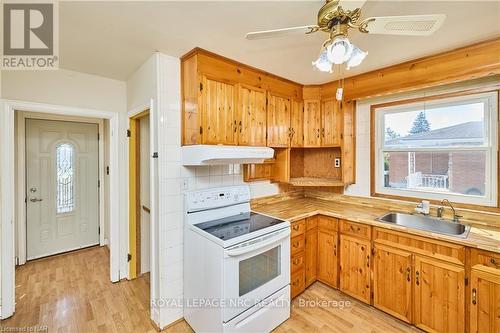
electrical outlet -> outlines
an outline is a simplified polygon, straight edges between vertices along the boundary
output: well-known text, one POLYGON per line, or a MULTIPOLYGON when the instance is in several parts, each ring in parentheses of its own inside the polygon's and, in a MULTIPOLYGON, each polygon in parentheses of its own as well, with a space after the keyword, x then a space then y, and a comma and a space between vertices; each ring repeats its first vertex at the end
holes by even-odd
POLYGON ((340 158, 335 158, 334 162, 334 166, 337 168, 339 168, 341 163, 341 162, 340 158))

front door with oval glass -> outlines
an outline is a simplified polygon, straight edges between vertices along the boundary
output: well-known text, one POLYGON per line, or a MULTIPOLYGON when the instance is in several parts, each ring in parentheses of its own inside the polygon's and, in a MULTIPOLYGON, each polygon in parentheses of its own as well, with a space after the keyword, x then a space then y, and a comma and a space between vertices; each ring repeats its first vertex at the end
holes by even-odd
POLYGON ((26 119, 26 187, 27 221, 27 260, 33 259, 99 244, 99 208, 98 177, 98 124, 46 120, 26 119))

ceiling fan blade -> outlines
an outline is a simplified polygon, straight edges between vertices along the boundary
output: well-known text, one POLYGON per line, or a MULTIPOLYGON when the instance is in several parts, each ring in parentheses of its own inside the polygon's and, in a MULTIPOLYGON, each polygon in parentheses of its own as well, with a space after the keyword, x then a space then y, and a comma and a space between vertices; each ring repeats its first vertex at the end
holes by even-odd
POLYGON ((381 17, 373 17, 365 19, 360 23, 361 27, 361 31, 371 34, 405 35, 410 36, 427 36, 432 34, 441 27, 446 17, 444 14, 432 14, 428 15, 393 16, 381 17))
POLYGON ((304 34, 314 32, 316 32, 318 27, 315 25, 306 25, 308 26, 303 26, 287 28, 260 31, 254 32, 250 32, 246 34, 245 38, 249 40, 263 39, 267 38, 278 37, 289 34, 304 34))

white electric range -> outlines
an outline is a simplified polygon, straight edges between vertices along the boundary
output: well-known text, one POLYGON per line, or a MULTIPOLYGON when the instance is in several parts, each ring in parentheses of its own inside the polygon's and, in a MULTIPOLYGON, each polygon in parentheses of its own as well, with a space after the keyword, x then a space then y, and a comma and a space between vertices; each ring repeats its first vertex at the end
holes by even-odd
POLYGON ((196 332, 268 332, 290 317, 290 222, 252 212, 250 208, 250 190, 248 186, 231 186, 190 192, 186 194, 185 206, 184 259, 184 318, 196 332))

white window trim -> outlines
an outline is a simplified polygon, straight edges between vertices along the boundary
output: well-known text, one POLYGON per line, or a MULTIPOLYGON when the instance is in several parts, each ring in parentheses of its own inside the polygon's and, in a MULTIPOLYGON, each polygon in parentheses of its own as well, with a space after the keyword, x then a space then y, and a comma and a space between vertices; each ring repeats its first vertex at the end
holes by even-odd
POLYGON ((376 108, 374 116, 375 118, 375 166, 375 192, 379 194, 384 194, 397 196, 436 200, 448 199, 453 202, 496 207, 498 198, 497 180, 498 152, 498 96, 497 92, 488 92, 434 100, 387 107, 376 108), (485 144, 479 147, 447 148, 384 148, 385 136, 384 115, 388 113, 400 112, 403 110, 413 110, 417 108, 421 108, 425 105, 428 109, 430 105, 442 104, 444 101, 452 103, 466 101, 477 100, 486 102, 487 108, 485 115, 485 122, 488 126, 485 130, 485 144), (387 188, 383 186, 384 175, 383 152, 412 151, 430 151, 428 150, 437 151, 486 151, 486 169, 485 180, 486 184, 491 186, 486 186, 486 192, 484 197, 477 197, 453 193, 441 193, 404 189, 399 189, 387 188))

